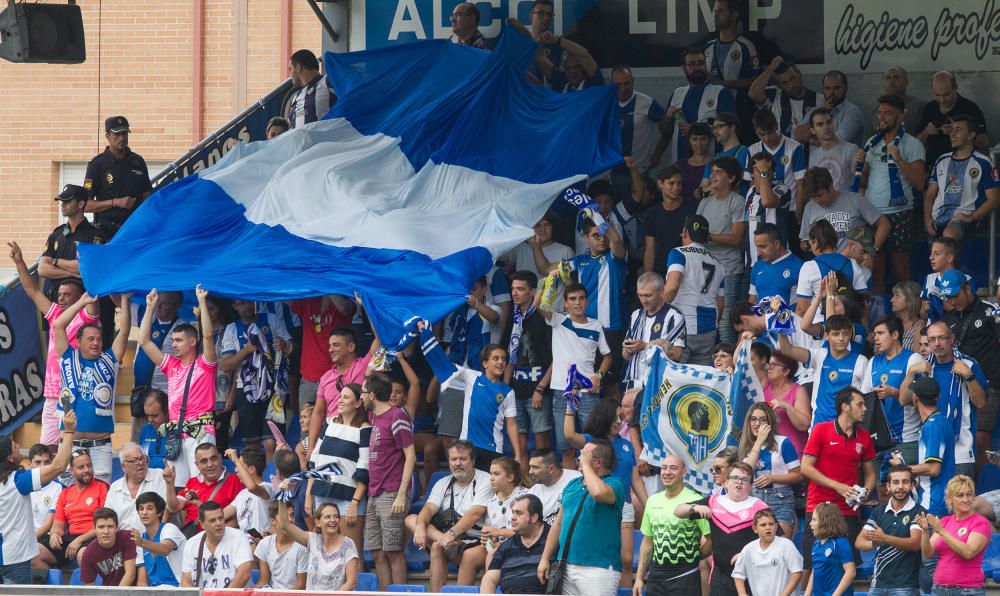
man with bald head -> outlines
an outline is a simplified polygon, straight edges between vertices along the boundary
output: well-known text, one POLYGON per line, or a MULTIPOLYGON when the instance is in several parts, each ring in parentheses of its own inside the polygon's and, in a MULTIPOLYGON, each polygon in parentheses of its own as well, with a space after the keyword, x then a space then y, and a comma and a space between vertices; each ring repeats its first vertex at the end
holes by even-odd
POLYGON ((675 455, 668 455, 663 459, 659 474, 665 490, 648 497, 641 527, 643 537, 639 557, 638 567, 633 588, 633 594, 641 594, 647 585, 650 594, 701 594, 701 577, 699 571, 699 562, 702 552, 709 552, 711 548, 709 521, 702 519, 695 520, 678 518, 673 514, 678 505, 698 501, 702 496, 684 485, 685 466, 681 458, 675 455))
POLYGON ((969 115, 977 125, 974 147, 981 150, 987 147, 988 139, 985 116, 977 104, 959 94, 957 81, 953 73, 946 71, 939 71, 933 75, 931 83, 934 100, 927 103, 924 108, 915 130, 912 131, 925 146, 927 163, 933 163, 942 155, 951 151, 949 116, 955 114, 969 115))
POLYGON ((493 45, 479 30, 480 12, 476 4, 469 2, 457 4, 451 15, 453 34, 448 38, 451 42, 486 50, 493 50, 493 45))
MULTIPOLYGON (((899 66, 889 66, 883 76, 883 85, 884 93, 900 97, 905 102, 906 112, 904 116, 904 125, 908 131, 914 131, 913 134, 919 131, 917 127, 924 108, 927 102, 908 93, 909 80, 907 71, 899 66)), ((877 132, 876 124, 877 118, 877 103, 872 110, 865 129, 865 137, 868 138, 877 132)))

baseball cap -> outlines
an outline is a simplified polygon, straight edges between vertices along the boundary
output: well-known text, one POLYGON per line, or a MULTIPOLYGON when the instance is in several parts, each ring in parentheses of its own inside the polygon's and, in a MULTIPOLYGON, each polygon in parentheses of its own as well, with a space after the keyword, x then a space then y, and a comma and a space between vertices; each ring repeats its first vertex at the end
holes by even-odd
POLYGON ((708 124, 701 122, 694 122, 689 127, 687 136, 689 137, 698 136, 711 137, 711 129, 708 124))
POLYGON ((67 202, 73 200, 88 200, 88 194, 84 187, 73 184, 66 184, 55 198, 56 201, 67 202))
POLYGON ((713 125, 717 122, 729 125, 739 126, 739 120, 734 114, 726 112, 717 114, 715 117, 710 117, 707 121, 709 125, 713 125))
POLYGON ((916 379, 909 384, 909 389, 920 398, 929 398, 933 397, 936 401, 940 394, 940 386, 935 378, 928 376, 924 376, 916 379))
POLYGON ((127 119, 123 116, 113 116, 105 120, 105 131, 111 133, 116 133, 129 132, 129 124, 127 119))
POLYGON ((874 234, 868 226, 860 226, 848 232, 846 239, 854 241, 860 244, 863 248, 864 252, 873 255, 877 252, 874 242, 874 234))
POLYGON ((708 241, 709 231, 709 224, 706 218, 700 215, 689 215, 684 222, 684 228, 692 241, 701 243, 708 241))
POLYGON ((963 285, 967 283, 964 274, 956 269, 951 269, 942 273, 935 282, 935 288, 941 296, 948 297, 953 297, 958 295, 963 285))

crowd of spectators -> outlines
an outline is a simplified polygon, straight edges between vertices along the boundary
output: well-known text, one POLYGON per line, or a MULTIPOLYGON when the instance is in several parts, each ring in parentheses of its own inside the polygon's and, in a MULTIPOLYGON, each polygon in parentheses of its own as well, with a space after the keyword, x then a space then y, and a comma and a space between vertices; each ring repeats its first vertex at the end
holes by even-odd
MULTIPOLYGON (((797 66, 777 55, 763 69, 753 41, 741 34, 739 2, 715 0, 716 35, 706 46, 684 49, 680 58, 686 82, 661 103, 640 91, 628 65, 613 67, 625 160, 585 188, 595 205, 581 217, 556 207, 536 223, 533 237, 513 249, 470 289, 466 302, 387 363, 360 298, 333 295, 276 303, 220 299, 198 286, 193 321, 184 320, 180 291, 93 298, 81 283, 75 243, 107 241, 152 191, 144 160, 129 148, 129 123, 119 115, 105 121, 108 148, 91 162, 83 185, 66 185, 56 198, 66 221, 49 238, 35 282, 16 243, 8 245, 24 289, 50 326, 41 438, 22 470, 20 445, 0 439, 2 581, 29 582, 30 570, 77 564, 84 584, 352 591, 369 565, 380 589, 408 582, 407 557, 426 550, 431 591, 453 582, 506 593, 614 594, 621 587, 652 594, 850 594, 862 551, 876 551, 871 594, 982 594, 981 559, 1000 511, 1000 491, 976 496, 974 480, 987 462, 1000 393, 1000 307, 980 297, 972 277, 959 269, 961 244, 1000 203, 1000 179, 983 150, 987 137, 983 111, 959 93, 953 73, 935 73, 926 103, 909 93, 906 71, 896 66, 884 72, 885 93, 867 110, 848 99, 848 75, 834 70, 822 76, 822 92, 810 90, 797 66), (643 447, 640 409, 651 349, 672 360, 733 373, 744 345, 764 395, 746 414, 739 444, 713 455, 711 495, 685 487, 685 460, 643 447), (121 365, 132 365, 132 441, 117 451, 124 476, 112 482, 115 386, 121 365), (915 237, 927 235, 931 274, 911 280, 909 256, 915 237), (877 441, 867 426, 874 410, 883 411, 891 442, 877 441), (283 433, 296 414, 301 438, 289 445, 283 433), (785 311, 791 332, 776 332, 770 322, 785 311), (137 326, 138 349, 127 363, 128 337, 137 326), (230 449, 237 427, 242 447, 230 449)), ((550 31, 555 8, 551 0, 533 0, 528 26, 511 19, 514 30, 540 43, 528 80, 564 93, 605 83, 588 49, 550 31)), ((337 99, 314 54, 303 49, 292 56, 289 113, 268 123, 267 139, 320 118, 337 99)), ((489 51, 475 3, 455 7, 451 41, 489 51)))

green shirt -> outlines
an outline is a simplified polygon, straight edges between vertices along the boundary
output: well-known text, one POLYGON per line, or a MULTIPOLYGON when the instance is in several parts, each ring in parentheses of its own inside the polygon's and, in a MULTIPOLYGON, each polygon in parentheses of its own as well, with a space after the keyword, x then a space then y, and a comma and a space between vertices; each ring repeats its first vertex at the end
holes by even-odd
POLYGON ((692 520, 675 517, 674 512, 678 505, 698 501, 703 496, 685 486, 677 496, 669 497, 665 491, 650 496, 647 501, 641 527, 644 536, 651 538, 653 545, 652 564, 649 570, 648 581, 654 580, 663 581, 672 579, 698 569, 701 538, 710 534, 710 526, 707 520, 692 520))

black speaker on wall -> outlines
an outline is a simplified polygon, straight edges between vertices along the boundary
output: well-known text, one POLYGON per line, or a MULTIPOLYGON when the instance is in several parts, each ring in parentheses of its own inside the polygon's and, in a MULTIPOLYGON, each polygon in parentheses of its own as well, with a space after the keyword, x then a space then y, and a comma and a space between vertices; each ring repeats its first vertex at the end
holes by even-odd
POLYGON ((84 32, 81 9, 75 4, 8 3, 8 7, 0 15, 0 58, 19 63, 59 63, 70 64, 85 62, 86 56, 84 32))

